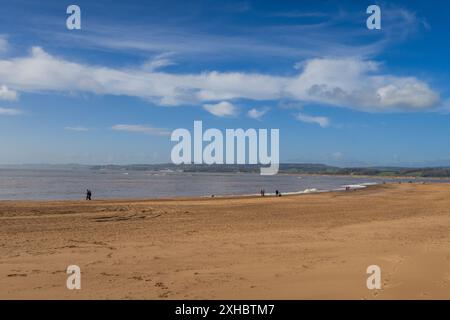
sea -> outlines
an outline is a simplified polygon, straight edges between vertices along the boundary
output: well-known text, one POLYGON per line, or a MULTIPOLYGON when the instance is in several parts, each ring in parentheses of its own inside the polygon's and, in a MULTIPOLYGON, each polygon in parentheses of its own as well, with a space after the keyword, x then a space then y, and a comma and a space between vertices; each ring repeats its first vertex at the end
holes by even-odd
MULTIPOLYGON (((409 182, 410 179, 401 179, 370 177, 335 176, 317 175, 280 174, 273 176, 262 176, 258 174, 246 173, 193 173, 170 171, 133 171, 81 168, 71 169, 22 169, 0 168, 0 200, 73 200, 85 198, 86 189, 90 189, 93 194, 93 199, 127 199, 150 198, 167 198, 197 196, 204 197, 233 195, 238 196, 258 194, 263 188, 268 196, 277 190, 283 194, 321 192, 335 190, 345 190, 346 186, 353 188, 363 188, 369 185, 395 181, 409 182)), ((420 182, 427 179, 415 179, 420 182)))

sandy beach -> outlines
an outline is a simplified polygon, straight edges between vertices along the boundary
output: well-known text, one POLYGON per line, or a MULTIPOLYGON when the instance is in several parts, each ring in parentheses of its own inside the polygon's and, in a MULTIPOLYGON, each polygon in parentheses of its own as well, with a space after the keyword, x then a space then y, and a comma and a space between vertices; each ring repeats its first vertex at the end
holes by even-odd
POLYGON ((450 299, 450 184, 431 184, 387 184, 356 191, 274 197, 223 198, 158 200, 70 201, 0 201, 0 299, 281 299, 450 299), (366 267, 374 264, 380 266, 382 274, 382 289, 369 291, 366 286, 366 267), (81 268, 81 290, 67 290, 66 285, 66 267, 73 264, 81 268))

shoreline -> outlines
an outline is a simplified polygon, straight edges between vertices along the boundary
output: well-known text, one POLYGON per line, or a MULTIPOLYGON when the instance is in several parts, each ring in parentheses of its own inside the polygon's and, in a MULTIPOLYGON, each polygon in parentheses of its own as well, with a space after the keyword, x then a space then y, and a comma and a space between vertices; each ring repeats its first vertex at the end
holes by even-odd
POLYGON ((432 180, 448 180, 450 183, 450 177, 432 177, 410 176, 387 176, 365 175, 357 175, 343 174, 339 174, 309 173, 278 173, 281 175, 290 175, 297 176, 295 175, 304 176, 320 176, 331 177, 354 178, 371 178, 383 180, 381 179, 410 179, 415 180, 419 179, 432 180))
MULTIPOLYGON (((240 197, 259 196, 260 187, 273 191, 278 188, 283 196, 299 194, 331 192, 345 189, 346 185, 356 188, 361 188, 371 184, 396 183, 397 181, 418 183, 429 182, 450 183, 450 178, 383 177, 358 175, 303 174, 289 173, 279 174, 281 186, 277 183, 267 186, 273 182, 260 182, 254 181, 252 186, 234 189, 218 187, 212 188, 216 193, 209 191, 202 179, 208 179, 209 173, 193 173, 197 175, 196 182, 197 186, 194 192, 180 192, 176 195, 177 191, 168 189, 163 192, 153 192, 150 180, 146 185, 150 188, 148 192, 142 192, 145 188, 136 189, 131 186, 129 190, 123 186, 119 191, 105 185, 105 180, 100 179, 100 185, 95 187, 93 199, 109 200, 120 199, 126 200, 145 199, 169 199, 192 198, 198 197, 202 198, 215 197, 240 197), (297 178, 305 182, 296 181, 285 182, 297 178), (324 178, 325 183, 320 181, 324 178)), ((83 185, 89 186, 97 180, 86 178, 82 185, 70 185, 70 192, 60 192, 54 188, 45 189, 41 192, 32 188, 5 190, 4 195, 0 197, 0 201, 75 201, 84 199, 83 185)), ((222 179, 240 181, 239 177, 232 178, 239 175, 235 173, 216 173, 229 177, 222 179)), ((188 185, 187 177, 182 177, 180 181, 188 185)), ((246 173, 245 175, 253 176, 253 181, 258 174, 246 173)), ((144 181, 137 178, 132 178, 129 183, 133 181, 144 181)), ((274 192, 269 192, 265 196, 274 196, 274 192)), ((178 179, 172 177, 166 180, 178 179)), ((245 176, 242 181, 246 181, 245 176)))
MULTIPOLYGON (((38 203, 53 202, 79 202, 86 203, 104 201, 102 202, 113 201, 157 201, 161 200, 170 201, 195 200, 216 199, 231 199, 252 198, 276 198, 275 193, 266 193, 264 197, 262 197, 258 192, 253 194, 229 195, 225 194, 221 195, 186 196, 177 197, 177 196, 158 197, 150 198, 94 198, 91 202, 81 198, 79 199, 0 199, 0 203, 15 202, 34 202, 38 203)), ((367 183, 348 185, 352 188, 349 190, 345 190, 346 184, 338 188, 327 190, 322 190, 314 188, 308 188, 302 191, 281 192, 282 197, 288 197, 312 194, 317 194, 337 192, 346 192, 367 189, 382 185, 382 183, 373 183, 369 182, 367 183)), ((386 183, 386 185, 391 184, 396 184, 394 183, 386 183)))

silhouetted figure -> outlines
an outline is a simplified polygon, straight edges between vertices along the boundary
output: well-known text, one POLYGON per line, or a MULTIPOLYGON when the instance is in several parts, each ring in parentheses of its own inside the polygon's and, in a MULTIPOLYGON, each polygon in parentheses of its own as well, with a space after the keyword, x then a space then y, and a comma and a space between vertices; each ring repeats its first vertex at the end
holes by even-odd
POLYGON ((280 194, 280 193, 277 189, 275 192, 276 197, 277 196, 281 195, 280 194))
POLYGON ((92 194, 91 190, 87 189, 86 194, 86 200, 89 200, 90 202, 92 195, 92 194))
POLYGON ((261 196, 264 197, 265 195, 265 190, 263 189, 261 189, 261 196))

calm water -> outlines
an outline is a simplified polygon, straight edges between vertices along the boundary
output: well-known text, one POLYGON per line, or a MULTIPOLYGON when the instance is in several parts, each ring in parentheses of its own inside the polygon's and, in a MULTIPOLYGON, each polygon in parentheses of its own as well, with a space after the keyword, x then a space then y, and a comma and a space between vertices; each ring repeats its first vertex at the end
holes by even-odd
POLYGON ((6 169, 0 169, 0 200, 31 199, 35 200, 60 199, 82 199, 87 188, 93 190, 93 199, 118 198, 147 198, 181 196, 237 195, 250 194, 257 194, 263 187, 268 194, 278 189, 283 193, 304 191, 306 189, 330 190, 337 189, 350 184, 379 183, 383 180, 376 178, 365 178, 318 176, 299 176, 289 175, 261 176, 257 174, 188 173, 136 171, 126 172, 122 171, 94 170, 86 169, 64 170, 6 169))

